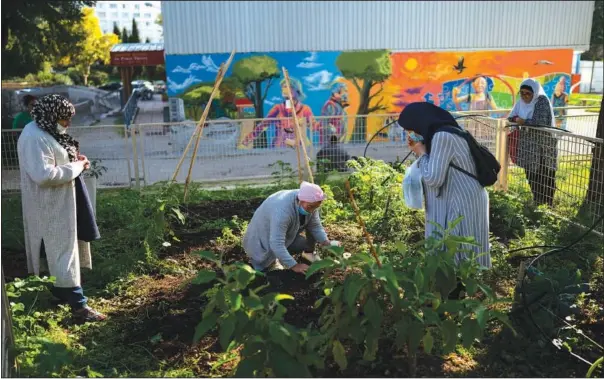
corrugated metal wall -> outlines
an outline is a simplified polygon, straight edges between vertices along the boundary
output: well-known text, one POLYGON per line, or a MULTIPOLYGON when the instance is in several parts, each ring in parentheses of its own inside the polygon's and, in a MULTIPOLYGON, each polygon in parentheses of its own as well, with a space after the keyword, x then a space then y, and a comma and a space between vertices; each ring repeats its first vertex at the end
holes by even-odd
POLYGON ((576 50, 588 50, 594 1, 461 1, 287 1, 162 1, 165 54, 225 53, 235 49, 239 52, 311 51, 334 51, 383 49, 413 51, 511 49, 569 48, 576 50))

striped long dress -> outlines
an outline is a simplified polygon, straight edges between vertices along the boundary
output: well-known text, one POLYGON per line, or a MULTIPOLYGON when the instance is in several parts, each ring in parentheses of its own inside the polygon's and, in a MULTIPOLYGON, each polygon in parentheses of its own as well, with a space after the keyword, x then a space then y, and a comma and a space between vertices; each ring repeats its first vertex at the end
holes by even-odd
MULTIPOLYGON (((439 230, 431 221, 447 229, 449 223, 463 215, 462 221, 452 230, 452 234, 467 237, 474 237, 479 246, 466 246, 475 251, 475 255, 484 254, 477 258, 478 263, 485 268, 491 268, 491 258, 489 252, 489 200, 487 191, 479 184, 477 180, 449 166, 450 162, 476 175, 475 165, 466 141, 462 137, 445 132, 440 132, 433 135, 431 153, 423 155, 419 161, 424 186, 426 213, 426 239, 439 230)), ((462 259, 467 259, 466 254, 457 254, 456 259, 458 263, 462 259)))

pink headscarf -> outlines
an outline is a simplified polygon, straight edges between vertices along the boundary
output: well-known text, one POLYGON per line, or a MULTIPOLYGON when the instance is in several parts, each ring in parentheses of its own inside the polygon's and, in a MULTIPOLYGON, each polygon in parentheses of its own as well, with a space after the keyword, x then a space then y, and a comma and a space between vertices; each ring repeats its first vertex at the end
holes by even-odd
POLYGON ((318 185, 303 181, 300 186, 298 194, 298 198, 300 201, 304 201, 312 203, 322 201, 326 199, 326 196, 322 190, 318 185))

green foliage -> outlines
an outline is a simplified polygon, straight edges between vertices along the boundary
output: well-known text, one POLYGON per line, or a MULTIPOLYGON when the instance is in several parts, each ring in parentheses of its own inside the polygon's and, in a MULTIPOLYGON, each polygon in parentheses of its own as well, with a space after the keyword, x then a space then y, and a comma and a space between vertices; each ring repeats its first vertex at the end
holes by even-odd
POLYGON ((291 186, 292 188, 296 187, 296 178, 294 170, 289 163, 279 160, 268 165, 269 168, 273 168, 274 170, 271 174, 273 178, 272 184, 277 187, 286 187, 291 186))
POLYGON ((391 241, 408 241, 415 242, 423 237, 424 224, 424 217, 423 213, 408 208, 404 203, 401 191, 401 186, 403 174, 384 162, 361 157, 357 160, 351 160, 348 164, 354 171, 349 178, 350 183, 354 190, 354 195, 357 200, 361 215, 366 224, 368 231, 378 239, 383 240, 387 239, 391 241))
POLYGON ((141 43, 138 27, 136 20, 133 17, 132 22, 132 26, 131 33, 127 42, 132 43, 141 43))
POLYGON ((72 50, 81 36, 80 31, 71 28, 72 24, 77 22, 82 18, 81 11, 82 7, 94 5, 94 1, 47 2, 26 1, 17 1, 6 7, 2 14, 2 53, 3 57, 2 78, 19 77, 40 71, 43 62, 48 61, 54 62, 72 50))
MULTIPOLYGON (((480 339, 489 319, 497 319, 509 325, 508 317, 491 307, 497 302, 490 288, 480 281, 480 268, 473 257, 456 266, 454 259, 457 253, 470 254, 466 246, 473 243, 473 239, 451 235, 450 230, 442 230, 442 239, 431 238, 408 249, 402 244, 397 253, 400 259, 390 259, 391 254, 381 256, 381 268, 368 253, 360 252, 350 254, 339 248, 332 248, 333 259, 328 258, 313 264, 307 272, 307 278, 320 270, 324 270, 321 282, 325 296, 317 301, 316 308, 324 306, 320 321, 320 331, 333 348, 331 352, 341 369, 345 369, 348 361, 360 359, 371 361, 375 360, 380 341, 392 339, 399 350, 406 349, 410 362, 410 375, 414 375, 416 353, 422 344, 426 354, 432 353, 436 334, 443 342, 442 352, 447 353, 452 352, 460 341, 466 348, 471 346, 475 340, 480 339), (362 355, 345 358, 340 347, 344 342, 363 349, 362 355), (468 296, 461 299, 451 299, 449 295, 457 286, 457 277, 466 287, 468 296), (345 281, 334 279, 333 271, 344 271, 345 281)), ((451 230, 460 219, 450 225, 451 230)))
POLYGON ((196 284, 219 283, 205 292, 209 302, 203 311, 202 320, 196 327, 193 342, 197 343, 203 337, 214 329, 218 328, 219 344, 227 352, 240 348, 240 360, 235 370, 235 377, 265 377, 269 375, 280 377, 311 377, 310 367, 323 368, 323 359, 314 348, 320 337, 307 330, 299 330, 283 321, 286 308, 280 303, 284 300, 294 300, 290 295, 274 293, 261 294, 265 286, 253 286, 257 278, 264 275, 245 264, 237 263, 225 266, 211 251, 197 252, 198 256, 217 265, 221 273, 219 278, 213 270, 201 270, 193 281, 196 284))
POLYGON ((392 72, 392 64, 390 58, 390 52, 386 50, 377 50, 373 51, 362 51, 342 52, 336 60, 336 65, 346 79, 354 79, 377 82, 382 82, 389 78, 392 72))
POLYGON ((250 57, 241 59, 233 64, 232 73, 232 79, 238 83, 248 99, 254 103, 256 114, 256 118, 264 118, 263 105, 273 80, 280 77, 280 70, 277 62, 274 58, 264 55, 256 55, 250 57), (268 81, 264 87, 264 92, 262 89, 262 83, 268 81))

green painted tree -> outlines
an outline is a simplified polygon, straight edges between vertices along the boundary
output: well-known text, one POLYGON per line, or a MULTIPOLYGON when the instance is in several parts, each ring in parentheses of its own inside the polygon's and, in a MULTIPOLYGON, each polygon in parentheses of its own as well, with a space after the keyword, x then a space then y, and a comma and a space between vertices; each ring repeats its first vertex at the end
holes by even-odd
POLYGON ((258 118, 264 118, 264 113, 263 104, 268 94, 268 90, 272 84, 273 80, 280 77, 280 71, 276 60, 266 55, 260 55, 241 59, 233 65, 232 74, 232 78, 238 82, 243 90, 246 96, 254 105, 256 116, 258 118), (267 82, 263 90, 262 85, 265 81, 267 82))
MULTIPOLYGON (((350 80, 359 92, 360 100, 357 115, 367 115, 374 112, 387 109, 385 105, 382 97, 372 104, 372 100, 379 96, 383 90, 383 86, 377 91, 372 94, 372 90, 375 85, 383 84, 384 81, 389 78, 392 72, 392 64, 390 58, 390 52, 386 50, 371 51, 344 52, 337 57, 336 61, 336 65, 344 77, 350 80)), ((357 118, 354 131, 352 137, 353 141, 360 141, 365 139, 366 129, 366 120, 363 118, 357 118)))

